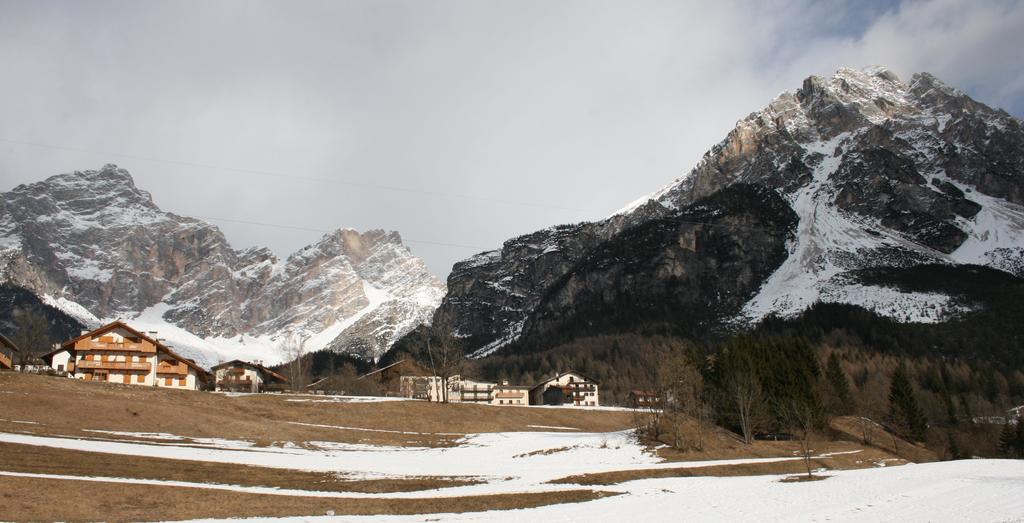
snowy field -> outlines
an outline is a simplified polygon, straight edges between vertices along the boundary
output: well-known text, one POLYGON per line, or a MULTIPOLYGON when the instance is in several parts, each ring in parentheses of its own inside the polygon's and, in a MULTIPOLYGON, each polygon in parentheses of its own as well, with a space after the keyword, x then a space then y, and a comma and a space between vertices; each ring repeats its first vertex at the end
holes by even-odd
POLYGON ((517 510, 418 516, 321 517, 285 518, 276 521, 422 522, 427 521, 496 522, 659 521, 863 521, 867 522, 964 521, 1005 522, 1024 521, 1024 461, 998 460, 970 460, 862 470, 830 472, 826 480, 798 483, 782 483, 779 476, 666 478, 632 481, 606 489, 623 494, 593 501, 517 510))
MULTIPOLYGON (((476 478, 480 483, 438 489, 388 493, 338 492, 164 480, 8 472, 0 465, 0 476, 93 481, 155 486, 162 489, 184 487, 264 495, 332 498, 449 499, 476 495, 549 492, 591 488, 614 495, 598 500, 513 510, 415 516, 336 516, 283 518, 288 521, 555 521, 732 521, 1024 521, 1024 461, 976 460, 886 467, 886 460, 868 464, 868 469, 821 472, 828 478, 811 482, 782 482, 778 475, 734 477, 683 477, 635 480, 609 485, 583 486, 550 481, 578 474, 612 471, 702 467, 792 461, 798 457, 759 458, 667 463, 636 442, 631 431, 588 433, 561 426, 545 432, 511 432, 465 435, 455 447, 404 447, 326 442, 257 447, 246 441, 188 438, 166 433, 139 433, 92 430, 82 438, 54 437, 12 432, 0 433, 0 442, 143 457, 254 465, 269 468, 330 472, 354 479, 400 478, 414 475, 476 478)), ((359 427, 337 426, 337 430, 351 430, 359 427)), ((840 453, 818 455, 825 460, 840 453)))

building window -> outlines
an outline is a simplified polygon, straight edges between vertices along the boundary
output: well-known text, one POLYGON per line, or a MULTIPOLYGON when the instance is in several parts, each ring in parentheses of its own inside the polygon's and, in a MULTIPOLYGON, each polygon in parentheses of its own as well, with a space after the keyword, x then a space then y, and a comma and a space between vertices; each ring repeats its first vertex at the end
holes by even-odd
POLYGON ((64 365, 62 364, 58 364, 57 367, 58 372, 64 372, 64 365))
POLYGON ((137 383, 144 383, 146 376, 142 374, 140 374, 136 375, 137 379, 136 378, 137 383))
POLYGON ((186 379, 185 377, 181 377, 178 381, 179 386, 185 386, 186 384, 186 379))
POLYGON ((171 377, 165 377, 164 384, 166 386, 172 386, 173 382, 173 378, 171 377))

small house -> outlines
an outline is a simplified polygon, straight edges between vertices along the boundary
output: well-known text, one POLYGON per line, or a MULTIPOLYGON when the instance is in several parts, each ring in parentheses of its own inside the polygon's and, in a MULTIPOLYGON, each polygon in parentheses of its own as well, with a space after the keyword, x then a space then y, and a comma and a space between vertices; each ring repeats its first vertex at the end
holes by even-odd
POLYGON ((438 402, 442 401, 443 387, 441 378, 437 376, 400 376, 400 395, 407 398, 424 400, 434 402, 438 402))
POLYGON ((530 404, 530 386, 509 385, 506 381, 503 383, 495 386, 493 392, 491 404, 496 405, 526 406, 530 404))
POLYGON ((653 408, 660 407, 661 403, 661 399, 658 393, 648 390, 631 390, 629 394, 630 405, 634 408, 653 408))
POLYGON ((215 390, 226 392, 239 392, 258 393, 274 391, 284 391, 290 381, 280 374, 264 366, 259 362, 249 362, 238 360, 233 360, 211 367, 215 377, 215 390))
POLYGON ((422 366, 410 359, 403 359, 359 376, 357 381, 366 381, 368 385, 387 396, 405 396, 402 379, 403 376, 423 376, 429 373, 422 366))
POLYGON ((580 373, 573 371, 556 374, 551 378, 540 382, 530 390, 530 405, 563 405, 586 406, 599 406, 599 384, 594 380, 580 373))

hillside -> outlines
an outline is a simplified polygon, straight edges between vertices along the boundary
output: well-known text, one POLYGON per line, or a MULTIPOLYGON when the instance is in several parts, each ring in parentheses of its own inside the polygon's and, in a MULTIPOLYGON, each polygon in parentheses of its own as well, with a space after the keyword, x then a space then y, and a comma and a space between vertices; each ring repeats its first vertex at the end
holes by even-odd
POLYGON ((473 357, 549 349, 574 336, 555 333, 570 324, 597 332, 701 332, 703 337, 746 329, 769 316, 794 317, 817 302, 856 305, 900 322, 943 323, 973 310, 973 306, 940 291, 923 292, 860 279, 861 271, 928 264, 985 266, 1021 276, 1024 268, 1024 134, 1020 120, 980 103, 924 72, 905 82, 883 67, 840 70, 832 78, 809 77, 795 93, 782 93, 765 108, 746 117, 686 175, 602 221, 553 227, 506 241, 501 249, 482 253, 455 265, 448 281, 448 292, 434 318, 437 325, 449 325, 473 357), (674 284, 665 279, 677 262, 671 253, 688 247, 699 257, 709 256, 709 270, 692 272, 674 284), (780 206, 793 216, 794 227, 763 217, 780 206), (784 238, 783 256, 768 256, 763 244, 770 238, 784 238), (779 199, 730 197, 748 186, 779 199), (669 316, 673 325, 651 327, 651 322, 669 316), (724 249, 717 236, 731 235, 731 249, 724 249), (606 323, 600 310, 613 311, 613 321, 606 323), (625 246, 641 245, 635 254, 625 246))
MULTIPOLYGON (((442 404, 374 398, 295 395, 230 395, 97 383, 5 372, 0 374, 5 410, 0 423, 0 451, 5 457, 0 468, 0 519, 148 521, 220 517, 266 517, 374 514, 437 514, 468 513, 468 517, 524 517, 516 510, 536 508, 594 510, 590 503, 612 497, 629 506, 635 499, 661 500, 678 489, 703 489, 710 479, 729 489, 754 484, 788 486, 780 480, 805 470, 794 441, 759 441, 747 446, 726 430, 713 430, 703 451, 682 452, 640 444, 630 429, 637 413, 620 410, 442 404), (650 482, 670 488, 651 498, 650 482), (69 495, 80 502, 62 503, 69 495), (158 500, 150 496, 159 487, 158 500)), ((931 461, 925 450, 877 431, 876 445, 861 445, 860 436, 838 425, 815 442, 813 464, 824 481, 846 484, 862 468, 868 481, 882 481, 909 459, 931 461)), ((977 461, 979 475, 998 462, 977 461)), ((1000 472, 1014 479, 1021 473, 1004 467, 1000 472)), ((791 497, 806 493, 789 490, 791 497)))

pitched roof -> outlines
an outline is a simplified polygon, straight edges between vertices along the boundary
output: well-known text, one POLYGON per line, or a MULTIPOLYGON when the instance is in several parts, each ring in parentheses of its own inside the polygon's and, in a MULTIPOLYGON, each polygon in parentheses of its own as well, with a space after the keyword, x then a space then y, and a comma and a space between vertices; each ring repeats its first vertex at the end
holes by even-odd
POLYGON ((276 379, 287 383, 289 380, 282 375, 262 365, 262 364, 235 359, 212 367, 211 370, 217 370, 228 366, 237 365, 246 365, 254 368, 276 379))
POLYGON ((378 373, 396 366, 406 361, 405 359, 401 359, 401 360, 381 368, 377 369, 358 377, 359 380, 378 373))
POLYGON ((41 359, 49 363, 53 356, 62 351, 71 351, 75 349, 66 348, 62 346, 58 346, 53 350, 40 356, 40 360, 41 359))
POLYGON ((67 341, 61 344, 60 348, 44 355, 44 357, 51 356, 61 350, 68 349, 73 351, 75 344, 79 341, 96 336, 119 328, 127 331, 138 337, 151 343, 156 347, 158 352, 162 352, 182 362, 203 376, 209 377, 210 373, 206 370, 194 362, 178 354, 165 344, 132 327, 120 320, 116 320, 112 322, 67 341))
POLYGON ((10 349, 15 352, 20 352, 17 346, 8 338, 2 334, 0 334, 0 344, 10 349))
POLYGON ((105 333, 118 328, 121 328, 159 347, 161 346, 166 347, 163 343, 132 327, 120 320, 116 320, 98 328, 84 333, 77 337, 66 341, 61 344, 61 348, 74 348, 74 345, 79 341, 105 333))
POLYGON ((557 380, 566 375, 571 374, 578 376, 587 380, 595 385, 599 385, 599 382, 588 376, 578 372, 571 370, 557 374, 557 375, 552 378, 547 379, 541 381, 532 387, 531 390, 536 390, 544 385, 557 380))

